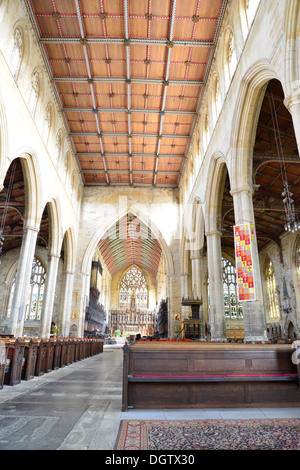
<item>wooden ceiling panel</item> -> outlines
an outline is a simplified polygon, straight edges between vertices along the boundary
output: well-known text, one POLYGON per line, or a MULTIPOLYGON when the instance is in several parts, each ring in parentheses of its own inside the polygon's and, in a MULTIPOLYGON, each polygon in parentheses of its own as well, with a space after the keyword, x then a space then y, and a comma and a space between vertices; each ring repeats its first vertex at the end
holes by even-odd
POLYGON ((101 0, 93 2, 89 0, 24 0, 45 59, 48 63, 49 77, 56 87, 79 164, 82 165, 82 176, 85 184, 109 184, 154 185, 159 181, 166 186, 178 185, 182 163, 188 151, 192 130, 200 104, 202 84, 208 75, 214 50, 228 0, 179 0, 175 2, 168 0, 143 0, 131 2, 127 0, 101 0), (114 168, 106 164, 106 154, 118 154, 127 160, 127 168, 130 168, 129 159, 136 154, 167 155, 182 155, 182 159, 173 165, 175 176, 170 169, 171 161, 159 168, 167 174, 159 175, 155 173, 155 165, 151 164, 151 172, 144 175, 127 173, 125 179, 120 163, 114 168), (105 174, 93 172, 96 166, 92 158, 82 158, 85 152, 101 155, 103 167, 97 169, 105 174))

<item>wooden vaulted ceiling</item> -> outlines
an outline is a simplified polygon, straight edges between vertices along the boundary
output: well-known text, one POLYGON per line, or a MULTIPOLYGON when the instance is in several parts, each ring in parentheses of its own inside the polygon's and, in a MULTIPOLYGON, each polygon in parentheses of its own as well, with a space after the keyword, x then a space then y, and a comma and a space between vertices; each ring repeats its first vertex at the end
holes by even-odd
POLYGON ((154 276, 156 275, 162 251, 159 241, 153 235, 152 231, 134 215, 130 213, 123 217, 114 225, 107 232, 103 238, 99 241, 99 248, 106 264, 109 270, 112 275, 129 267, 135 265, 149 272, 154 276))
MULTIPOLYGON (((23 229, 26 207, 26 190, 24 179, 23 171, 20 159, 16 159, 11 164, 4 180, 4 187, 0 194, 0 232, 3 231, 4 241, 0 255, 16 248, 20 248, 22 243, 23 229)), ((37 245, 45 247, 48 246, 49 240, 49 220, 47 206, 44 211, 42 217, 37 239, 37 245)))
POLYGON ((48 72, 63 113, 72 144, 86 185, 134 185, 177 187, 196 120, 202 94, 208 75, 227 0, 30 0, 24 0, 43 54, 48 72))
MULTIPOLYGON (((283 190, 283 174, 287 179, 294 203, 295 211, 299 222, 300 218, 300 162, 297 144, 291 115, 284 104, 284 93, 280 82, 276 80, 271 80, 266 89, 258 120, 253 155, 253 181, 255 189, 253 197, 253 203, 258 244, 260 249, 272 240, 280 244, 280 235, 285 231, 284 227, 286 220, 282 194, 283 190), (275 139, 271 108, 276 114, 280 138, 282 153, 278 150, 275 139)), ((222 241, 223 245, 233 247, 233 233, 232 228, 235 223, 234 218, 233 200, 230 194, 230 182, 227 174, 222 209, 223 234, 222 241)))

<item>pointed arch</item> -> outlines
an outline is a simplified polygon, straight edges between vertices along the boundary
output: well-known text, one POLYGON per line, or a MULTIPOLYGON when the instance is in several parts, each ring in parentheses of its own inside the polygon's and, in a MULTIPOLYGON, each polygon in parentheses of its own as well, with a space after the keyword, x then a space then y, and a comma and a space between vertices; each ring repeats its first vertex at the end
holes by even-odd
POLYGON ((206 195, 205 199, 206 203, 205 212, 206 212, 205 225, 206 231, 207 233, 216 230, 220 230, 221 226, 220 215, 221 211, 220 210, 224 186, 226 176, 228 169, 226 160, 221 152, 213 155, 211 159, 207 178, 206 195))
POLYGON ((299 44, 300 40, 299 33, 300 11, 300 4, 298 0, 290 0, 287 4, 285 19, 286 46, 285 51, 285 81, 287 88, 287 96, 293 95, 299 91, 300 80, 299 71, 299 44))
POLYGON ((155 238, 159 243, 162 249, 162 254, 164 255, 168 274, 173 274, 175 271, 172 256, 169 248, 161 233, 155 224, 148 215, 144 214, 141 210, 134 210, 133 208, 127 207, 120 211, 116 214, 114 210, 112 215, 108 217, 107 221, 103 222, 94 233, 85 251, 81 265, 81 270, 82 274, 88 275, 90 271, 90 266, 97 244, 104 236, 109 229, 113 228, 116 223, 129 212, 139 219, 143 223, 150 228, 155 238))
POLYGON ((274 78, 281 81, 274 69, 267 61, 263 60, 255 63, 246 73, 241 83, 235 108, 231 134, 231 146, 232 151, 231 156, 230 166, 233 170, 231 177, 231 185, 233 189, 244 188, 252 189, 252 152, 254 144, 258 120, 266 88, 269 81, 274 78))

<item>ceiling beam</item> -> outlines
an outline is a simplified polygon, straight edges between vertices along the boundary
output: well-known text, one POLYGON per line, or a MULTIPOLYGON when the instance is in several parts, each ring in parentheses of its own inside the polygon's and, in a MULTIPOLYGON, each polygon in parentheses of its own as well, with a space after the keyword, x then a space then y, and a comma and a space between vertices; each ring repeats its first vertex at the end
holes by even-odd
POLYGON ((121 169, 123 170, 117 169, 106 169, 108 170, 98 169, 94 170, 92 169, 82 169, 83 173, 99 174, 108 172, 109 173, 128 174, 128 173, 137 174, 154 174, 161 175, 159 174, 175 175, 179 175, 179 171, 171 171, 165 170, 167 171, 158 171, 154 172, 153 170, 137 170, 121 169))
MULTIPOLYGON (((166 114, 187 115, 195 115, 198 113, 195 111, 179 110, 173 109, 175 110, 169 110, 165 109, 162 111, 159 109, 155 109, 147 108, 143 109, 131 108, 130 111, 126 108, 100 108, 72 107, 63 107, 62 110, 64 112, 86 112, 97 113, 95 112, 104 113, 106 112, 111 113, 124 113, 131 114, 135 113, 150 114, 158 114, 162 115, 166 114)), ((188 123, 184 123, 181 125, 191 125, 188 123)))
POLYGON ((106 133, 102 133, 98 134, 97 132, 70 132, 69 135, 72 136, 86 136, 103 138, 108 137, 126 137, 130 138, 139 137, 160 138, 162 139, 167 138, 173 138, 171 139, 177 138, 188 139, 191 137, 188 135, 164 134, 160 135, 156 134, 140 133, 129 134, 125 133, 112 133, 114 132, 106 133))
MULTIPOLYGON (((85 186, 126 186, 131 187, 129 186, 138 187, 153 187, 153 183, 149 183, 133 182, 132 184, 129 182, 112 182, 108 183, 104 182, 85 182, 85 186)), ((159 184, 157 183, 154 187, 175 189, 178 188, 178 184, 169 184, 171 183, 159 184)))
MULTIPOLYGON (((135 153, 131 154, 125 153, 119 152, 121 153, 113 153, 105 152, 105 156, 110 157, 119 157, 123 156, 131 158, 139 157, 152 158, 156 158, 157 156, 156 154, 152 153, 153 154, 145 153, 135 153)), ((102 154, 98 152, 77 152, 76 155, 79 158, 83 156, 98 157, 102 157, 102 154)), ((173 154, 160 154, 159 157, 161 159, 170 159, 174 158, 185 159, 185 155, 179 154, 181 155, 173 154)), ((299 162, 300 164, 300 159, 299 162)))
MULTIPOLYGON (((54 37, 40 36, 38 41, 42 44, 73 44, 84 45, 86 46, 90 44, 117 44, 132 45, 136 44, 141 45, 149 45, 158 46, 158 45, 170 47, 170 43, 169 39, 149 38, 136 38, 132 37, 128 38, 106 37, 66 37, 68 36, 60 37, 54 37)), ((199 40, 172 40, 172 47, 178 46, 191 47, 215 47, 215 41, 199 40)))
MULTIPOLYGON (((61 82, 88 83, 88 84, 95 83, 106 83, 110 82, 121 83, 127 84, 127 78, 121 77, 99 77, 95 76, 92 78, 75 76, 77 77, 63 76, 53 76, 52 74, 51 79, 52 81, 57 83, 61 82)), ((131 78, 131 84, 137 83, 158 84, 167 86, 176 85, 181 85, 188 86, 186 85, 197 86, 201 86, 205 83, 201 80, 181 80, 177 79, 165 81, 164 79, 151 79, 144 77, 140 78, 131 78)))

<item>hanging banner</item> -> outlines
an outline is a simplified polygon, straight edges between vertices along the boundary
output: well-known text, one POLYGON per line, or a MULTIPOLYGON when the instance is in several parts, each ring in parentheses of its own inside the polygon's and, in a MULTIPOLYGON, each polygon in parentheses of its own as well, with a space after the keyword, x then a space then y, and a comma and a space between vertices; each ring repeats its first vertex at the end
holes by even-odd
POLYGON ((251 301, 256 300, 255 292, 253 268, 253 264, 251 244, 253 239, 253 225, 249 223, 242 225, 234 226, 235 257, 236 259, 237 287, 239 301, 251 301))

